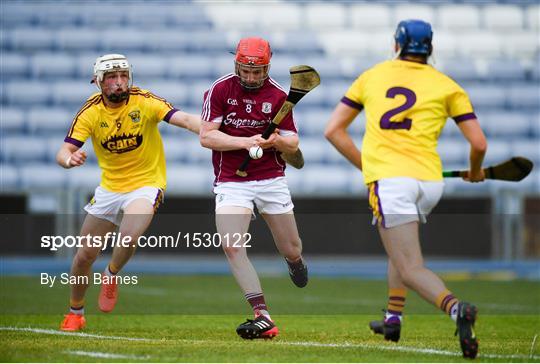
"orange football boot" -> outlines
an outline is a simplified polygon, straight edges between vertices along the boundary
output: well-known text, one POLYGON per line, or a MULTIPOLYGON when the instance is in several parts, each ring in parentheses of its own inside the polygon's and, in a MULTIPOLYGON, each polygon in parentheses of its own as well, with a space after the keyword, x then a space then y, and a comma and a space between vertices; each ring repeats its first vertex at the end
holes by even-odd
POLYGON ((70 312, 65 317, 60 326, 60 329, 64 331, 78 331, 82 329, 86 326, 86 321, 84 315, 75 314, 70 312))
MULTIPOLYGON (((112 279, 110 283, 102 283, 100 292, 98 300, 99 308, 102 312, 107 312, 105 313, 111 312, 114 308, 116 304, 118 295, 118 289, 117 285, 116 280, 112 279)), ((105 274, 102 274, 102 280, 106 279, 110 277, 105 278, 105 274)))

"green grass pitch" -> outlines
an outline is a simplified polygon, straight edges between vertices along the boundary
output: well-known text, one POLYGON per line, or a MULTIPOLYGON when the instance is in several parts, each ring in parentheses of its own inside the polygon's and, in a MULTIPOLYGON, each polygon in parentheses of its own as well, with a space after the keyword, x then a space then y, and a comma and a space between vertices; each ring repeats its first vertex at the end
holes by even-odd
MULTIPOLYGON (((401 342, 397 344, 386 342, 368 331, 368 322, 381 317, 381 310, 386 304, 386 282, 356 279, 312 277, 310 284, 304 289, 297 289, 286 277, 265 277, 261 279, 272 316, 280 330, 280 335, 273 340, 245 341, 236 336, 235 327, 250 316, 250 310, 232 277, 221 276, 140 276, 137 286, 121 286, 118 306, 112 314, 101 314, 96 307, 98 287, 93 286, 89 289, 86 307, 87 327, 82 333, 63 335, 57 328, 67 308, 69 287, 56 284, 52 289, 40 285, 38 277, 0 277, 0 361, 84 362, 109 361, 134 362, 380 362, 429 362, 468 361, 461 357, 452 321, 412 293, 408 296, 401 342)), ((473 280, 448 282, 449 288, 458 296, 475 303, 480 309, 476 332, 480 342, 480 356, 475 361, 510 362, 540 361, 540 343, 532 344, 535 336, 540 334, 540 283, 521 281, 502 282, 473 280)))

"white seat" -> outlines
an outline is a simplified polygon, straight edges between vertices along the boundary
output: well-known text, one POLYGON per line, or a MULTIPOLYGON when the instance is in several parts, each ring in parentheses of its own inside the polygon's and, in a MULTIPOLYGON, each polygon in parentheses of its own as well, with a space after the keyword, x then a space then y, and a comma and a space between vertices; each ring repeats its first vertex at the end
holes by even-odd
MULTIPOLYGON (((530 159, 536 164, 540 163, 540 147, 537 140, 518 140, 520 141, 513 142, 511 147, 512 151, 512 155, 525 157, 530 159)), ((489 143, 488 146, 489 149, 489 143)))
POLYGON ((52 30, 33 27, 28 28, 19 28, 15 29, 10 32, 10 41, 11 45, 15 50, 30 51, 34 52, 38 50, 49 50, 53 48, 55 44, 56 34, 52 30))
POLYGON ((129 56, 128 60, 129 60, 133 68, 134 78, 138 79, 145 78, 164 78, 167 72, 167 64, 163 56, 156 56, 145 54, 141 55, 129 56))
POLYGON ((488 29, 499 32, 504 32, 510 30, 521 30, 523 27, 523 11, 519 6, 506 4, 494 4, 492 5, 486 5, 483 9, 482 13, 484 21, 484 26, 488 29))
POLYGON ((520 81, 524 80, 525 76, 525 70, 523 66, 520 61, 515 59, 511 60, 505 59, 499 59, 491 61, 488 65, 488 77, 495 80, 508 81, 520 81))
POLYGON ((480 24, 480 18, 479 9, 473 5, 457 5, 453 4, 451 5, 441 5, 438 9, 438 24, 440 28, 459 32, 469 30, 478 29, 480 24))
POLYGON ((81 167, 75 168, 70 169, 66 174, 67 183, 70 188, 75 188, 84 190, 89 192, 93 192, 100 183, 102 174, 101 170, 98 166, 85 164, 81 167))
POLYGON ((6 190, 15 189, 19 188, 19 174, 17 169, 13 165, 1 163, 0 166, 0 191, 5 192, 6 190))
POLYGON ((340 195, 348 193, 351 187, 351 171, 349 167, 344 167, 328 165, 315 165, 304 167, 304 178, 303 189, 306 194, 335 195, 340 195))
POLYGON ((394 21, 395 27, 401 21, 411 19, 417 19, 425 21, 429 23, 436 28, 436 15, 433 7, 428 5, 422 4, 407 4, 399 5, 395 6, 394 11, 394 21))
POLYGON ((528 115, 523 113, 509 112, 495 112, 481 115, 482 123, 482 128, 487 132, 488 136, 505 137, 510 137, 521 136, 525 137, 529 134, 530 122, 528 115))
POLYGON ((204 98, 204 93, 211 87, 212 83, 210 82, 195 82, 188 86, 189 88, 187 101, 188 103, 187 107, 200 110, 202 111, 202 107, 204 98))
POLYGON ((167 192, 176 194, 197 195, 211 195, 213 188, 212 184, 214 179, 213 170, 211 166, 205 166, 203 167, 190 164, 169 164, 167 171, 167 192))
POLYGON ((527 21, 528 28, 532 30, 536 30, 536 31, 540 30, 540 5, 530 5, 527 9, 526 11, 527 21))
POLYGON ((468 154, 468 149, 466 143, 463 139, 455 139, 441 139, 438 143, 437 150, 441 158, 443 165, 462 164, 466 163, 468 154))
POLYGON ((374 29, 389 29, 396 26, 397 24, 392 24, 391 11, 387 5, 379 4, 351 4, 349 11, 350 23, 353 28, 363 28, 371 30, 374 29))
POLYGON ((537 31, 527 31, 523 32, 505 32, 501 37, 504 47, 502 48, 504 55, 510 58, 520 58, 534 61, 540 52, 540 42, 537 31))
POLYGON ((305 19, 305 24, 310 28, 319 31, 323 31, 327 29, 341 29, 345 27, 346 23, 347 15, 345 6, 338 3, 330 4, 316 3, 312 4, 308 3, 305 6, 305 11, 304 15, 305 19))
POLYGON ((495 33, 476 31, 472 33, 463 33, 458 36, 458 44, 460 44, 458 51, 462 57, 482 57, 495 58, 500 56, 502 51, 501 38, 494 34, 495 33))
POLYGON ((324 139, 320 137, 315 136, 313 137, 303 137, 300 141, 300 147, 303 153, 304 158, 306 166, 309 165, 323 163, 326 161, 327 154, 327 150, 329 149, 328 143, 326 143, 324 139))
POLYGON ((157 96, 163 98, 168 102, 178 109, 183 109, 187 102, 188 90, 184 83, 179 82, 163 81, 157 81, 155 82, 142 82, 138 85, 143 89, 148 90, 157 96))
POLYGON ((34 81, 18 81, 16 82, 10 82, 5 85, 6 101, 11 105, 34 105, 47 103, 50 99, 50 85, 46 83, 34 81))
POLYGON ((433 54, 437 60, 445 58, 455 58, 458 54, 457 50, 458 42, 456 35, 452 31, 437 30, 434 35, 432 43, 433 43, 433 54))
POLYGON ((145 40, 145 31, 135 28, 105 28, 102 32, 102 38, 103 36, 102 44, 103 50, 107 53, 115 53, 126 54, 129 58, 130 62, 132 56, 128 55, 134 51, 144 51, 145 40))
POLYGON ((83 105, 90 96, 96 92, 95 86, 87 82, 80 80, 76 82, 72 81, 59 81, 52 84, 52 91, 53 101, 55 105, 66 107, 82 107, 83 105))
POLYGON ((183 55, 171 58, 167 65, 168 69, 167 72, 171 77, 190 78, 211 78, 217 75, 214 69, 214 60, 206 56, 185 54, 183 55))
POLYGON ((0 21, 4 29, 9 29, 15 27, 21 27, 28 26, 32 24, 37 22, 37 16, 38 14, 35 10, 34 6, 30 6, 23 2, 2 2, 2 10, 0 13, 0 21))
POLYGON ((2 52, 1 65, 0 69, 1 75, 3 81, 8 80, 11 78, 26 76, 28 73, 29 68, 28 65, 28 57, 20 53, 2 52))
POLYGON ((204 3, 205 11, 208 17, 218 29, 236 30, 247 29, 253 29, 257 27, 260 17, 258 16, 260 9, 258 6, 243 6, 237 3, 215 2, 207 2, 209 3, 204 3))
POLYGON ((77 65, 74 58, 67 54, 51 53, 41 53, 31 57, 31 71, 33 76, 39 78, 43 78, 47 77, 52 78, 57 78, 59 77, 68 78, 74 77, 77 65))
POLYGON ((24 130, 25 124, 25 120, 23 110, 19 108, 7 107, 0 107, 0 113, 1 127, 2 133, 9 132, 19 132, 24 130))
POLYGON ((508 97, 510 106, 516 109, 523 108, 532 108, 538 110, 540 109, 540 93, 538 87, 538 85, 526 83, 521 84, 516 84, 510 87, 508 97))
POLYGON ((19 136, 15 137, 7 137, 2 139, 2 148, 3 160, 9 162, 19 162, 40 161, 44 161, 46 158, 47 146, 47 142, 44 138, 27 136, 19 136))
POLYGON ((60 108, 42 108, 33 108, 28 112, 27 117, 28 128, 30 132, 39 135, 44 132, 49 132, 47 133, 55 132, 60 133, 60 135, 67 133, 70 127, 73 116, 66 109, 60 108))
POLYGON ((350 30, 348 31, 342 30, 330 31, 319 34, 319 40, 326 53, 337 58, 345 57, 349 56, 353 57, 364 56, 370 52, 366 44, 369 36, 364 31, 356 30, 350 30))
POLYGON ((20 174, 21 186, 24 188, 47 188, 60 189, 64 187, 67 179, 67 171, 59 166, 51 164, 26 164, 19 168, 20 174))
POLYGON ((499 139, 490 139, 488 142, 488 148, 485 156, 484 163, 485 166, 496 164, 500 163, 506 160, 512 156, 512 150, 510 146, 509 142, 499 139))
MULTIPOLYGON (((59 48, 63 50, 78 51, 97 51, 101 46, 103 36, 101 31, 91 28, 83 28, 76 27, 72 28, 63 28, 58 31, 58 39, 57 39, 59 48)), ((97 56, 97 53, 94 58, 94 60, 97 56)))
POLYGON ((465 86, 464 89, 468 94, 473 105, 480 108, 484 107, 499 108, 505 105, 507 97, 507 94, 504 89, 500 88, 496 88, 492 86, 484 86, 476 84, 475 85, 465 86))
POLYGON ((302 18, 302 12, 299 4, 293 3, 271 3, 262 5, 261 13, 265 15, 259 18, 260 23, 259 26, 263 29, 274 31, 275 29, 284 30, 296 30, 301 28, 302 24, 301 20, 302 18))

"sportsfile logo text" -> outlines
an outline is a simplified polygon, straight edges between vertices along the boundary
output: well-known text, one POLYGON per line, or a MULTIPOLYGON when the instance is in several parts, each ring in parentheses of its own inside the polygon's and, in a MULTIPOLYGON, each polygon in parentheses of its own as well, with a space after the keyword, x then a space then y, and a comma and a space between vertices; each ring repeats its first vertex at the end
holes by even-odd
MULTIPOLYGON (((176 235, 144 236, 137 237, 136 246, 143 248, 177 248, 183 246, 187 248, 213 248, 223 247, 251 248, 250 244, 252 237, 250 233, 228 233, 223 235, 216 233, 186 233, 178 232, 176 235)), ((69 236, 47 235, 41 237, 41 247, 52 251, 56 251, 60 248, 64 247, 71 248, 89 247, 98 248, 105 250, 109 247, 122 247, 127 248, 133 246, 132 237, 114 232, 109 232, 103 236, 99 235, 94 236, 89 234, 84 236, 69 236)))

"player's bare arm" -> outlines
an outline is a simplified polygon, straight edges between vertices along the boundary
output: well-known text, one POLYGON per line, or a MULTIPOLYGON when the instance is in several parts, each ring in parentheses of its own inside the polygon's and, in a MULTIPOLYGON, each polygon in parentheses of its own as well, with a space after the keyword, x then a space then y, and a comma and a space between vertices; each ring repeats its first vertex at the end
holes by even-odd
POLYGON ((263 139, 259 144, 263 149, 274 148, 283 153, 293 154, 298 150, 299 140, 298 135, 294 134, 284 136, 280 135, 278 130, 274 131, 267 140, 263 139))
POLYGON ((173 125, 184 128, 197 134, 199 134, 200 130, 201 122, 199 115, 191 114, 181 111, 177 111, 170 117, 169 122, 172 126, 173 125))
POLYGON ((202 146, 217 151, 227 151, 244 149, 248 150, 253 146, 258 146, 264 139, 259 134, 249 137, 237 137, 226 134, 219 130, 220 124, 211 122, 202 121, 200 131, 200 142, 202 146))
POLYGON ((356 109, 342 103, 339 103, 336 107, 331 116, 325 131, 325 136, 332 145, 355 166, 362 171, 361 153, 354 143, 347 130, 348 127, 359 113, 359 110, 356 109))
POLYGON ((86 152, 78 147, 72 144, 68 143, 64 143, 61 147, 56 156, 56 160, 58 164, 62 167, 67 169, 79 166, 85 163, 87 156, 86 152))
POLYGON ((295 152, 291 154, 287 153, 282 153, 281 158, 287 163, 297 169, 299 169, 303 168, 304 164, 304 160, 302 152, 300 148, 298 148, 295 152))
POLYGON ((487 148, 487 142, 484 134, 476 118, 458 123, 458 126, 470 145, 470 166, 468 175, 463 179, 470 182, 482 182, 485 178, 485 176, 482 168, 482 164, 487 148))

